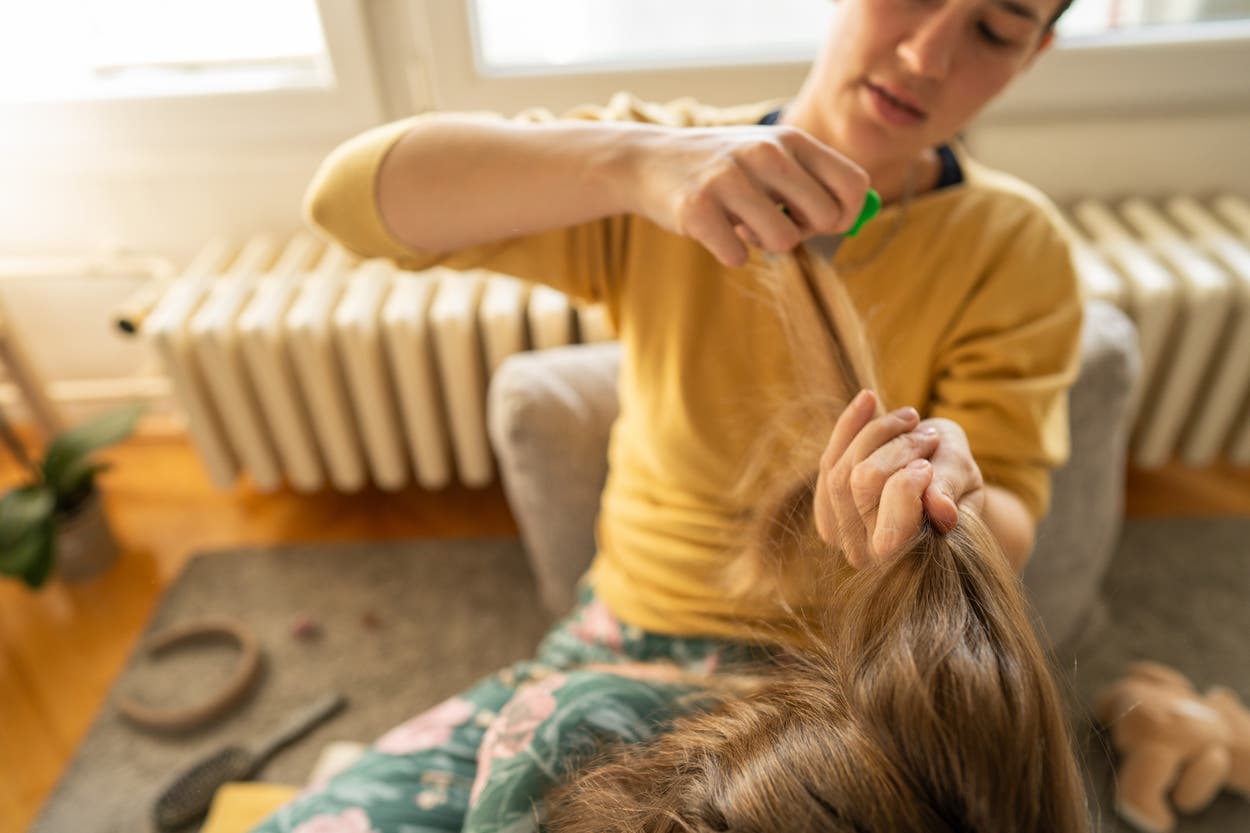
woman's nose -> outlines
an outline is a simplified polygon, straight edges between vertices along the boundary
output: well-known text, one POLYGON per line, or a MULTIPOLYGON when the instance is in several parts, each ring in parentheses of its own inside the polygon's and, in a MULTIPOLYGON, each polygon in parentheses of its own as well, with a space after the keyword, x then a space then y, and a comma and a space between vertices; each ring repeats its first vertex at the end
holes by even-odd
POLYGON ((899 44, 898 53, 908 70, 918 76, 940 81, 948 74, 956 48, 959 34, 957 17, 952 9, 937 9, 922 18, 917 25, 899 44))

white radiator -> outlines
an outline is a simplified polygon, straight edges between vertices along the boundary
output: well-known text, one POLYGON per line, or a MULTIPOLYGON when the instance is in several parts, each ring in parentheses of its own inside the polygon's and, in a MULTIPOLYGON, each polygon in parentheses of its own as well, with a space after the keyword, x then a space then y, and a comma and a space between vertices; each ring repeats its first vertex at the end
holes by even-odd
POLYGON ((236 249, 219 240, 208 244, 181 275, 161 285, 150 310, 139 308, 118 324, 141 331, 156 349, 186 415, 190 435, 216 484, 227 488, 245 474, 257 490, 270 491, 286 485, 303 492, 330 487, 351 493, 370 483, 390 491, 415 483, 430 490, 457 481, 473 488, 491 483, 495 473, 486 431, 485 401, 488 378, 507 356, 523 350, 612 338, 603 309, 572 304, 564 294, 498 274, 435 269, 420 273, 401 271, 384 259, 359 262, 339 248, 326 248, 305 234, 281 242, 260 234, 236 249))
MULTIPOLYGON (((215 240, 176 278, 162 282, 133 322, 156 348, 187 418, 190 433, 215 483, 227 488, 245 474, 257 490, 357 490, 369 483, 390 491, 412 483, 434 490, 457 480, 467 486, 486 486, 495 476, 484 416, 489 376, 512 352, 612 338, 602 308, 575 306, 559 292, 492 273, 436 269, 420 273, 401 271, 385 260, 359 261, 304 234, 280 241, 262 234, 237 247, 215 240)), ((1250 466, 1250 202, 1228 195, 1206 204, 1183 196, 1155 204, 1137 198, 1114 205, 1084 200, 1069 211, 1079 271, 1088 292, 1124 308, 1138 326, 1144 373, 1136 398, 1132 456, 1138 466, 1155 467, 1174 457, 1198 467, 1220 460, 1250 466)))
POLYGON ((1079 202, 1070 211, 1076 237, 1078 267, 1089 294, 1120 305, 1136 323, 1142 360, 1142 378, 1134 398, 1134 428, 1129 451, 1136 466, 1156 468, 1174 458, 1191 467, 1207 466, 1222 458, 1236 466, 1250 466, 1250 203, 1238 196, 1224 195, 1206 203, 1183 195, 1156 203, 1131 198, 1114 206, 1090 200, 1079 202))

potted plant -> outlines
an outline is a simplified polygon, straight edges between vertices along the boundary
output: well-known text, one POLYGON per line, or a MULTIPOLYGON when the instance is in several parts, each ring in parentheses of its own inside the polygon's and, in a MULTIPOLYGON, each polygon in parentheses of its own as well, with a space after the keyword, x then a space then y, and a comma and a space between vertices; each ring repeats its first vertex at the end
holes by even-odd
POLYGON ((0 438, 30 475, 27 481, 0 497, 0 574, 16 576, 32 588, 39 588, 56 568, 59 576, 68 581, 82 580, 98 574, 117 559, 117 547, 105 519, 96 483, 96 474, 108 466, 93 459, 93 453, 130 435, 142 409, 138 406, 129 406, 97 417, 52 438, 40 462, 32 461, 4 418, 0 414, 0 438))

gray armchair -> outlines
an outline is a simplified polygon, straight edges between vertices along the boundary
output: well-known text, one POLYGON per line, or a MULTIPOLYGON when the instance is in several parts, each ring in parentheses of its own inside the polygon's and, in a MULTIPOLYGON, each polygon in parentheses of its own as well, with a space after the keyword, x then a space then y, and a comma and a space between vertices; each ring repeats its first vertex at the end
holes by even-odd
MULTIPOLYGON (((620 361, 620 345, 606 342, 518 354, 505 361, 492 380, 488 406, 489 430, 506 492, 544 602, 552 614, 564 613, 573 603, 575 585, 595 553, 595 520, 607 471, 606 452, 610 428, 618 408, 616 384, 620 361)), ((1072 451, 1069 463, 1054 473, 1052 509, 1038 530, 1037 547, 1023 578, 1042 626, 1061 654, 1099 611, 1099 587, 1117 541, 1121 522, 1130 394, 1139 369, 1135 330, 1127 317, 1115 307, 1097 300, 1087 303, 1080 374, 1070 397, 1072 451)))

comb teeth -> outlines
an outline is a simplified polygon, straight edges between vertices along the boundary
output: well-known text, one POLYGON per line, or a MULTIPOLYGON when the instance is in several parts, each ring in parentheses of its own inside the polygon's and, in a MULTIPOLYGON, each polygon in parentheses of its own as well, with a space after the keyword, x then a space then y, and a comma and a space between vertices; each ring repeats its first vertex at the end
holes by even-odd
POLYGON ((881 208, 882 202, 878 193, 872 189, 868 189, 864 203, 855 222, 849 230, 843 234, 823 235, 810 238, 806 243, 809 252, 815 256, 826 260, 831 261, 845 238, 855 236, 862 226, 878 214, 881 208))
POLYGON ((827 260, 832 260, 844 239, 844 235, 823 235, 810 238, 806 241, 807 250, 815 256, 827 260))

